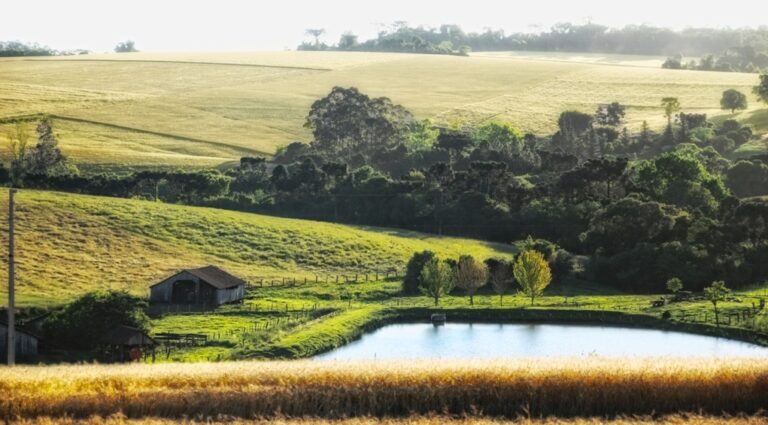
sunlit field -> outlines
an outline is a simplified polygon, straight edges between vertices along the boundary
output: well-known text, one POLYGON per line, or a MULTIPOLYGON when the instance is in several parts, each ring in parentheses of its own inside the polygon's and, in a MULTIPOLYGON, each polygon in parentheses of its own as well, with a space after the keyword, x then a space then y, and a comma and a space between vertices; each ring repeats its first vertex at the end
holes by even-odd
MULTIPOLYGON (((4 395, 0 408, 0 417, 13 418, 106 416, 121 413, 130 418, 274 417, 367 418, 399 418, 408 415, 474 416, 468 423, 488 423, 476 418, 560 417, 564 418, 675 414, 681 412, 695 412, 702 415, 759 414, 768 402, 768 363, 765 359, 743 360, 595 359, 551 359, 488 361, 471 363, 418 361, 405 363, 250 362, 204 364, 23 367, 0 370, 0 390, 4 395)), ((694 416, 694 423, 716 423, 709 420, 694 416)), ((734 423, 759 423, 759 418, 753 418, 734 423)), ((421 423, 435 423, 433 419, 423 419, 421 423)))
MULTIPOLYGON (((727 116, 719 107, 720 94, 731 87, 749 94, 758 77, 753 74, 664 70, 652 65, 658 57, 537 54, 480 54, 467 57, 371 53, 313 52, 276 52, 268 53, 110 54, 68 58, 22 60, 0 59, 0 119, 38 114, 54 114, 63 149, 78 163, 101 167, 210 165, 235 160, 244 155, 270 154, 279 146, 311 137, 303 125, 309 106, 336 85, 355 86, 373 96, 387 96, 411 110, 420 118, 431 118, 443 124, 461 121, 476 125, 489 120, 509 120, 524 130, 546 135, 555 130, 557 115, 566 108, 592 112, 598 103, 618 101, 626 105, 629 125, 636 129, 644 119, 656 128, 662 126, 665 119, 659 104, 663 96, 678 96, 685 111, 727 116)), ((753 100, 750 109, 737 115, 739 119, 755 121, 761 132, 763 120, 752 118, 759 105, 753 100)))
MULTIPOLYGON (((467 252, 482 258, 509 255, 515 247, 458 238, 440 237, 412 232, 340 225, 302 220, 280 218, 222 210, 174 205, 145 201, 23 190, 17 196, 17 296, 22 305, 54 305, 92 289, 124 289, 145 296, 149 286, 178 269, 211 264, 215 264, 256 283, 259 279, 291 277, 315 279, 317 275, 384 272, 395 267, 401 274, 408 259, 415 251, 430 249, 447 256, 456 257, 467 252)), ((0 222, 0 254, 7 255, 7 220, 0 222)), ((1 190, 0 205, 7 205, 7 190, 1 190)))

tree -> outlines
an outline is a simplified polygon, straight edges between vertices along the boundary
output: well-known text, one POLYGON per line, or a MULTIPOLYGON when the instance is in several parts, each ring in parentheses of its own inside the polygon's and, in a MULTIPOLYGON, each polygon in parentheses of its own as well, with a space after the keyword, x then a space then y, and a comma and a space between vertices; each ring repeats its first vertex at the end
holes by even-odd
POLYGON ((512 268, 509 263, 502 261, 491 268, 490 279, 494 291, 499 295, 500 305, 503 305, 503 296, 509 289, 513 281, 512 268))
POLYGON ((599 125, 612 126, 618 126, 623 122, 626 114, 624 106, 617 102, 612 102, 614 103, 600 105, 597 109, 595 115, 595 120, 599 125))
POLYGON ((426 151, 432 149, 436 142, 440 134, 440 130, 434 126, 431 120, 427 119, 414 122, 413 128, 405 142, 406 145, 410 151, 426 151))
POLYGON ((439 304, 439 299, 444 295, 448 294, 454 288, 454 274, 449 264, 436 258, 431 258, 425 263, 420 275, 420 280, 422 293, 433 298, 436 306, 439 304))
POLYGON ((721 109, 726 110, 730 110, 732 114, 737 110, 743 110, 747 109, 748 105, 747 96, 744 94, 734 89, 730 89, 723 92, 722 97, 720 103, 721 109))
POLYGON ((498 122, 494 121, 481 126, 477 131, 476 138, 481 142, 486 142, 491 149, 499 151, 509 152, 515 154, 519 153, 523 146, 522 133, 516 128, 509 123, 503 122, 498 122))
POLYGON ((26 158, 27 163, 25 169, 28 174, 42 176, 56 176, 70 174, 70 170, 67 167, 66 158, 62 153, 58 145, 58 141, 53 131, 52 125, 50 120, 45 118, 38 124, 37 128, 38 140, 36 145, 30 149, 29 153, 26 158))
POLYGON ((113 50, 117 53, 133 52, 137 52, 139 51, 135 48, 135 44, 133 41, 129 40, 128 41, 122 42, 116 45, 117 46, 113 50))
POLYGON ((334 87, 329 94, 313 103, 304 126, 311 129, 314 137, 311 146, 326 157, 336 159, 343 157, 349 161, 353 155, 360 154, 365 155, 386 148, 391 148, 407 140, 415 122, 411 113, 401 106, 393 104, 388 98, 371 98, 354 88, 334 87))
POLYGON ((314 29, 310 28, 305 31, 306 34, 312 36, 314 39, 315 48, 320 46, 320 37, 326 33, 326 29, 320 28, 314 29))
POLYGON ((402 287, 403 293, 410 295, 418 294, 421 281, 421 273, 424 268, 425 264, 432 260, 437 258, 436 253, 426 250, 424 251, 414 253, 409 260, 406 267, 406 273, 404 278, 402 287))
POLYGON ((470 299, 470 305, 473 305, 473 296, 477 290, 486 284, 488 277, 488 270, 486 265, 470 256, 462 256, 459 260, 456 269, 455 278, 456 286, 466 291, 470 299))
POLYGON ((676 294, 678 292, 683 289, 683 283, 680 279, 675 277, 670 279, 666 282, 666 288, 671 292, 676 294))
POLYGON ((150 322, 144 311, 147 306, 145 301, 124 291, 113 291, 109 290, 86 293, 62 309, 51 314, 44 324, 44 332, 49 343, 59 347, 86 349, 95 348, 102 336, 117 326, 124 325, 135 327, 145 331, 149 330, 150 322))
POLYGON ((728 296, 731 292, 726 286, 724 281, 714 281, 711 286, 704 288, 704 293, 706 298, 713 304, 716 322, 716 326, 719 327, 719 316, 718 303, 726 300, 728 296))
POLYGON ((753 92, 758 96, 758 100, 768 104, 768 74, 764 74, 760 76, 760 83, 753 88, 753 92))
POLYGON ((19 186, 26 172, 27 159, 26 159, 28 151, 27 146, 29 142, 30 136, 26 126, 21 122, 16 122, 12 128, 7 132, 8 147, 10 158, 10 167, 9 169, 10 179, 13 186, 19 186))
POLYGON ((543 254, 534 250, 524 250, 517 258, 514 264, 513 275, 520 286, 524 294, 530 297, 532 306, 535 301, 535 297, 542 295, 545 288, 550 284, 552 277, 550 267, 543 254))
POLYGON ((350 32, 346 32, 342 34, 338 43, 338 48, 341 50, 351 50, 355 48, 358 44, 358 36, 350 32))
POLYGON ((672 119, 675 114, 681 110, 681 105, 678 98, 672 97, 666 97, 661 100, 661 105, 664 109, 664 114, 668 121, 668 127, 672 127, 672 119))

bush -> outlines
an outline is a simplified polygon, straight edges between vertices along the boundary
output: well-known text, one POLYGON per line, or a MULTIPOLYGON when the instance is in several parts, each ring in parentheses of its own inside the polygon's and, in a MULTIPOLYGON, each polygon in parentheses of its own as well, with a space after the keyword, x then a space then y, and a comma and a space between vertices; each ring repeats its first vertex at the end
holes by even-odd
POLYGON ((402 288, 403 293, 410 295, 416 295, 420 293, 420 276, 425 264, 437 257, 435 253, 431 251, 425 250, 425 251, 414 253, 408 263, 407 266, 402 288))
POLYGON ((135 327, 145 331, 149 329, 149 319, 145 312, 147 303, 142 299, 123 291, 96 291, 85 294, 68 305, 63 309, 52 314, 46 321, 44 325, 44 333, 46 338, 52 345, 65 348, 90 349, 96 347, 103 336, 117 326, 124 325, 135 327))

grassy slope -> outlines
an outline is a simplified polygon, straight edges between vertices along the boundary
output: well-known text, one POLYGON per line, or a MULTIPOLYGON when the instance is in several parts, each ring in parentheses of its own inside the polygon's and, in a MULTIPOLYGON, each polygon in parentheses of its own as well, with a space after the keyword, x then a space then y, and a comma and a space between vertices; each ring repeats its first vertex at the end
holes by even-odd
MULTIPOLYGON (((477 123, 490 119, 510 119, 525 130, 543 133, 553 131, 557 116, 565 107, 592 111, 597 103, 619 101, 628 105, 628 120, 636 127, 643 119, 660 126, 665 121, 658 102, 662 96, 679 96, 685 110, 722 115, 718 108, 721 91, 732 87, 748 93, 758 78, 753 74, 661 70, 647 65, 658 58, 569 55, 477 55, 470 58, 421 55, 321 52, 282 52, 272 53, 97 55, 74 59, 30 60, 0 60, 0 117, 47 113, 194 139, 201 142, 143 134, 128 136, 124 130, 102 125, 69 122, 60 124, 63 146, 77 161, 93 164, 114 163, 136 165, 202 163, 230 160, 242 155, 242 149, 271 152, 279 145, 309 137, 302 125, 310 104, 336 85, 355 86, 374 96, 387 96, 411 109, 419 116, 447 123, 457 118, 477 123)), ((764 128, 764 120, 754 113, 759 106, 754 101, 752 108, 739 116, 764 128)))
MULTIPOLYGON (((26 305, 55 303, 89 289, 104 287, 124 288, 144 295, 148 285, 179 268, 208 264, 218 264, 248 279, 267 277, 308 276, 314 279, 315 274, 383 271, 391 266, 402 269, 410 255, 416 250, 433 249, 444 255, 457 256, 466 252, 480 257, 499 256, 513 247, 455 238, 441 238, 412 232, 338 225, 203 208, 197 208, 141 201, 22 190, 17 197, 17 251, 19 298, 26 305)), ((6 256, 7 223, 4 217, 0 222, 0 254, 6 256)), ((1 190, 0 202, 6 212, 7 190, 1 190)))

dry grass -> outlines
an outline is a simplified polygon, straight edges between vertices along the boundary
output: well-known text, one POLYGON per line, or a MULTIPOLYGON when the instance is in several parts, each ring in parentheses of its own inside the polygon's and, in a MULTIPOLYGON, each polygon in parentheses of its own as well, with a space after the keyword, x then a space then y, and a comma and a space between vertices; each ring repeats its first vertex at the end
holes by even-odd
MULTIPOLYGON (((280 52, 272 53, 189 53, 104 55, 46 60, 0 60, 0 117, 46 113, 200 140, 149 137, 142 133, 130 137, 114 127, 82 123, 62 124, 62 146, 78 161, 89 164, 124 163, 135 165, 194 162, 208 164, 221 158, 223 162, 239 155, 243 149, 272 153, 277 145, 310 138, 303 125, 310 104, 336 85, 355 86, 374 96, 387 96, 409 108, 421 118, 431 117, 442 123, 460 119, 477 124, 489 119, 507 119, 528 131, 548 133, 555 129, 557 114, 568 108, 592 111, 598 103, 617 101, 627 104, 629 124, 636 127, 643 119, 661 127, 665 120, 659 104, 661 97, 678 96, 686 112, 703 112, 718 116, 721 92, 732 87, 746 93, 758 82, 755 74, 665 70, 646 66, 651 57, 591 57, 531 54, 524 56, 498 54, 468 57, 330 52, 280 52), (111 140, 117 140, 115 150, 121 152, 136 150, 142 154, 113 155, 111 140)), ((739 115, 746 120, 760 105, 751 101, 752 109, 739 115)))
POLYGON ((28 420, 23 419, 13 422, 18 425, 174 425, 195 425, 199 424, 216 425, 362 425, 494 425, 510 424, 531 425, 596 425, 600 424, 617 425, 656 425, 660 424, 713 425, 759 425, 768 423, 768 419, 762 416, 744 417, 724 417, 693 415, 676 415, 657 417, 637 417, 612 419, 596 418, 563 419, 559 418, 536 419, 522 418, 511 420, 484 418, 454 418, 441 416, 423 417, 410 417, 394 419, 358 418, 339 420, 331 420, 315 418, 267 418, 247 420, 228 418, 171 420, 155 418, 132 420, 120 415, 116 415, 107 418, 95 417, 79 420, 75 419, 43 418, 28 420))
POLYGON ((260 362, 154 365, 22 367, 0 370, 0 417, 74 417, 107 416, 123 412, 127 417, 202 418, 222 415, 246 418, 278 416, 336 418, 360 417, 393 418, 415 415, 430 415, 506 417, 600 417, 669 414, 680 412, 698 412, 702 414, 757 414, 768 405, 768 360, 596 359, 567 359, 491 361, 471 365, 455 362, 418 362, 398 363, 376 362, 260 362))

